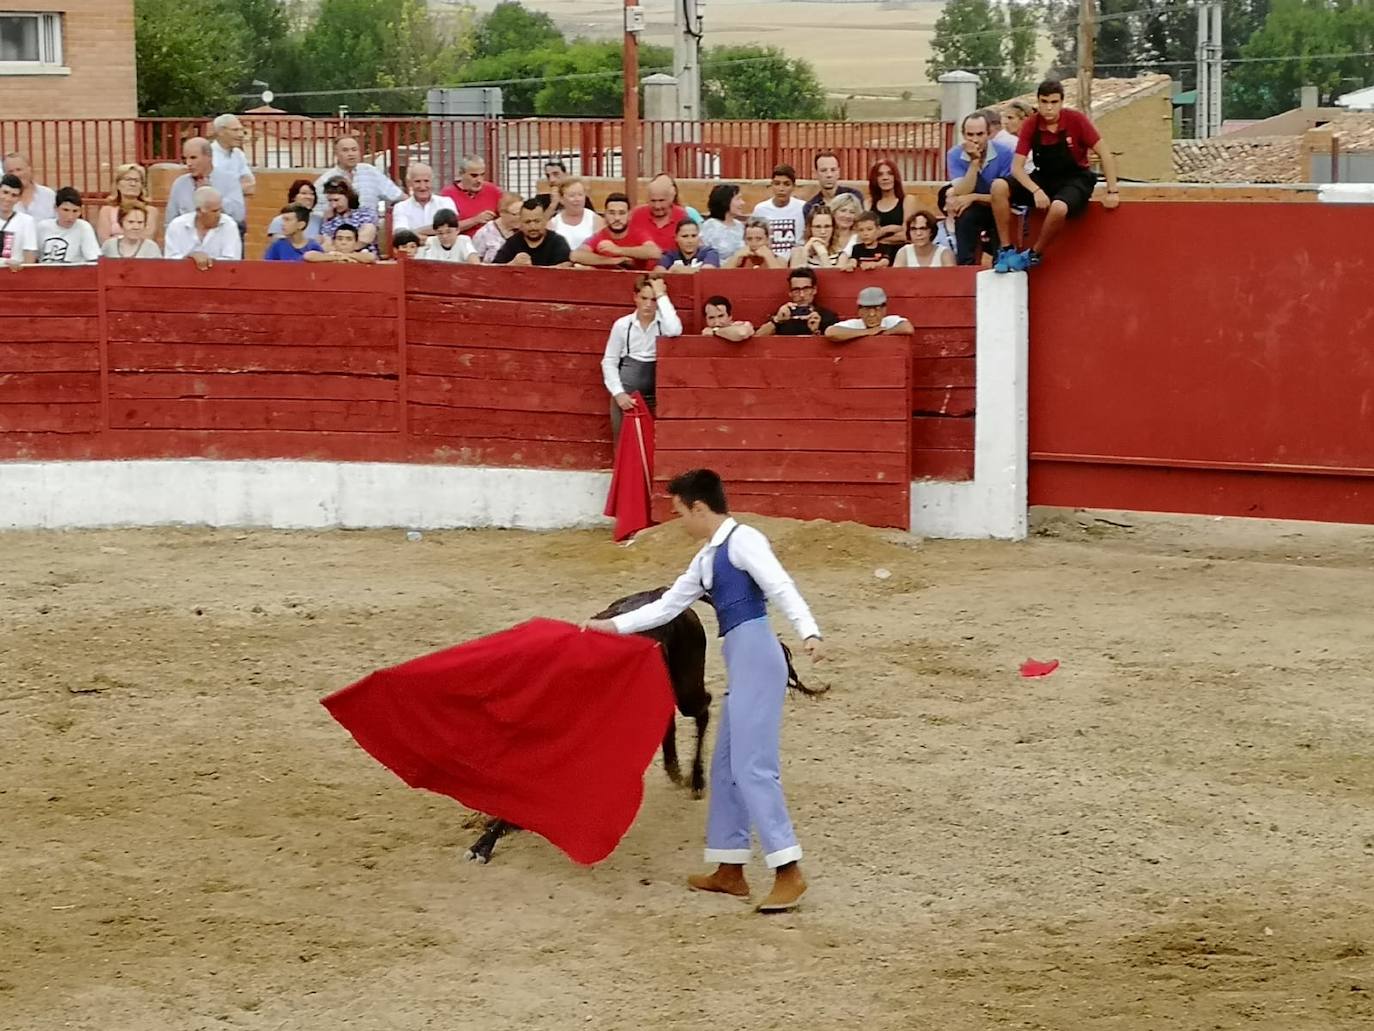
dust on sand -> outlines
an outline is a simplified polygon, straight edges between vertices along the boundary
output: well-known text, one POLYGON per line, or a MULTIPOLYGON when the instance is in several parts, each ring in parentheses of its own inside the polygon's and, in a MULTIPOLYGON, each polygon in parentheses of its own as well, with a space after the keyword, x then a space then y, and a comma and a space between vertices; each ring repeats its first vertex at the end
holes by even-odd
MULTIPOLYGON (((447 532, 409 544, 401 532, 288 533, 181 530, 1 535, 0 811, 0 1027, 122 1029, 735 1028, 1343 1029, 1374 1024, 1374 786, 1371 532, 1237 523, 1190 525, 1059 517, 1026 545, 918 542, 857 527, 761 520, 824 625, 833 662, 802 674, 834 686, 825 700, 788 706, 783 770, 813 887, 800 913, 762 919, 736 900, 687 893, 682 877, 699 866, 704 809, 651 767, 643 812, 617 854, 596 869, 577 868, 532 834, 505 840, 490 868, 460 862, 475 833, 452 801, 407 789, 332 722, 317 699, 373 669, 541 614, 578 620, 620 594, 670 581, 693 547, 672 525, 619 549, 600 533, 447 532), (1063 659, 1053 677, 1021 681, 1015 669, 1027 657, 1063 659)), ((719 700, 721 665, 713 642, 711 687, 719 700)))

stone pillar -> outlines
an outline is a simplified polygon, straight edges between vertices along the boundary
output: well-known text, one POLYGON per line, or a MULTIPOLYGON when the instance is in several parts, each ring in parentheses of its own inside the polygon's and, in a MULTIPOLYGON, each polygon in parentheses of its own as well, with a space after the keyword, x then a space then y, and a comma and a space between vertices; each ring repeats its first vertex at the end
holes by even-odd
POLYGON ((670 121, 678 118, 678 80, 672 75, 658 73, 642 79, 642 87, 644 119, 648 121, 670 121))
POLYGON ((941 75, 938 80, 941 88, 941 101, 940 116, 943 121, 959 124, 965 116, 978 109, 977 95, 981 80, 978 75, 966 71, 954 70, 941 75))
POLYGON ((1312 85, 1305 85, 1300 88, 1300 107, 1303 109, 1314 109, 1320 106, 1320 98, 1319 87, 1312 85))
POLYGON ((640 174, 647 178, 667 170, 679 178, 692 170, 682 165, 676 144, 690 136, 689 126, 679 120, 678 79, 671 75, 658 73, 642 79, 643 113, 641 151, 644 159, 640 174))

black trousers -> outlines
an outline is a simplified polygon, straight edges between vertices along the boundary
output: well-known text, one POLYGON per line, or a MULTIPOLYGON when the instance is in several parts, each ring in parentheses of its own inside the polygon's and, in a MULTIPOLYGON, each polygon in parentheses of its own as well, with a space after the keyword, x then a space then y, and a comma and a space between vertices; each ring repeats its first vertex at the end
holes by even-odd
POLYGON ((973 265, 978 263, 978 256, 980 245, 983 252, 995 255, 999 247, 999 236, 991 204, 972 203, 956 220, 956 262, 961 265, 973 265))
MULTIPOLYGON (((619 371, 623 389, 625 393, 633 395, 637 390, 644 398, 652 415, 656 411, 656 362, 646 362, 626 357, 620 360, 619 371)), ((613 397, 610 402, 610 415, 614 441, 618 438, 624 414, 613 397)))

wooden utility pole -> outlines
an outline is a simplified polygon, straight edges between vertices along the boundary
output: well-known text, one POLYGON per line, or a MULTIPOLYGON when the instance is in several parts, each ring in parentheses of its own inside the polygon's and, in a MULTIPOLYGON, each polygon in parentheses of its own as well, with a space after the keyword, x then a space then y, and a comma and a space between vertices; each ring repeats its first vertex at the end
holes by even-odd
POLYGON ((625 26, 623 48, 623 106, 621 144, 624 191, 632 207, 636 204, 639 173, 638 164, 640 131, 638 78, 639 72, 638 47, 638 32, 642 23, 643 9, 632 0, 625 0, 625 26))
POLYGON ((1077 74, 1078 88, 1078 107, 1087 116, 1092 117, 1092 89, 1095 59, 1095 28, 1096 0, 1079 0, 1078 41, 1078 70, 1077 74))

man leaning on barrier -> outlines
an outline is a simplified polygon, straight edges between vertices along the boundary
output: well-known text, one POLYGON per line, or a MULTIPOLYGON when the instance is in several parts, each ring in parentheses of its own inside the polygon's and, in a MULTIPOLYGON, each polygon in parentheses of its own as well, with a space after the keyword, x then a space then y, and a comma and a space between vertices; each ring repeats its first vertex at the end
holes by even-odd
POLYGON ((857 317, 836 322, 825 331, 826 338, 835 342, 847 342, 870 336, 883 335, 914 335, 914 328, 905 317, 887 314, 887 295, 881 287, 866 287, 859 292, 857 300, 857 317))

